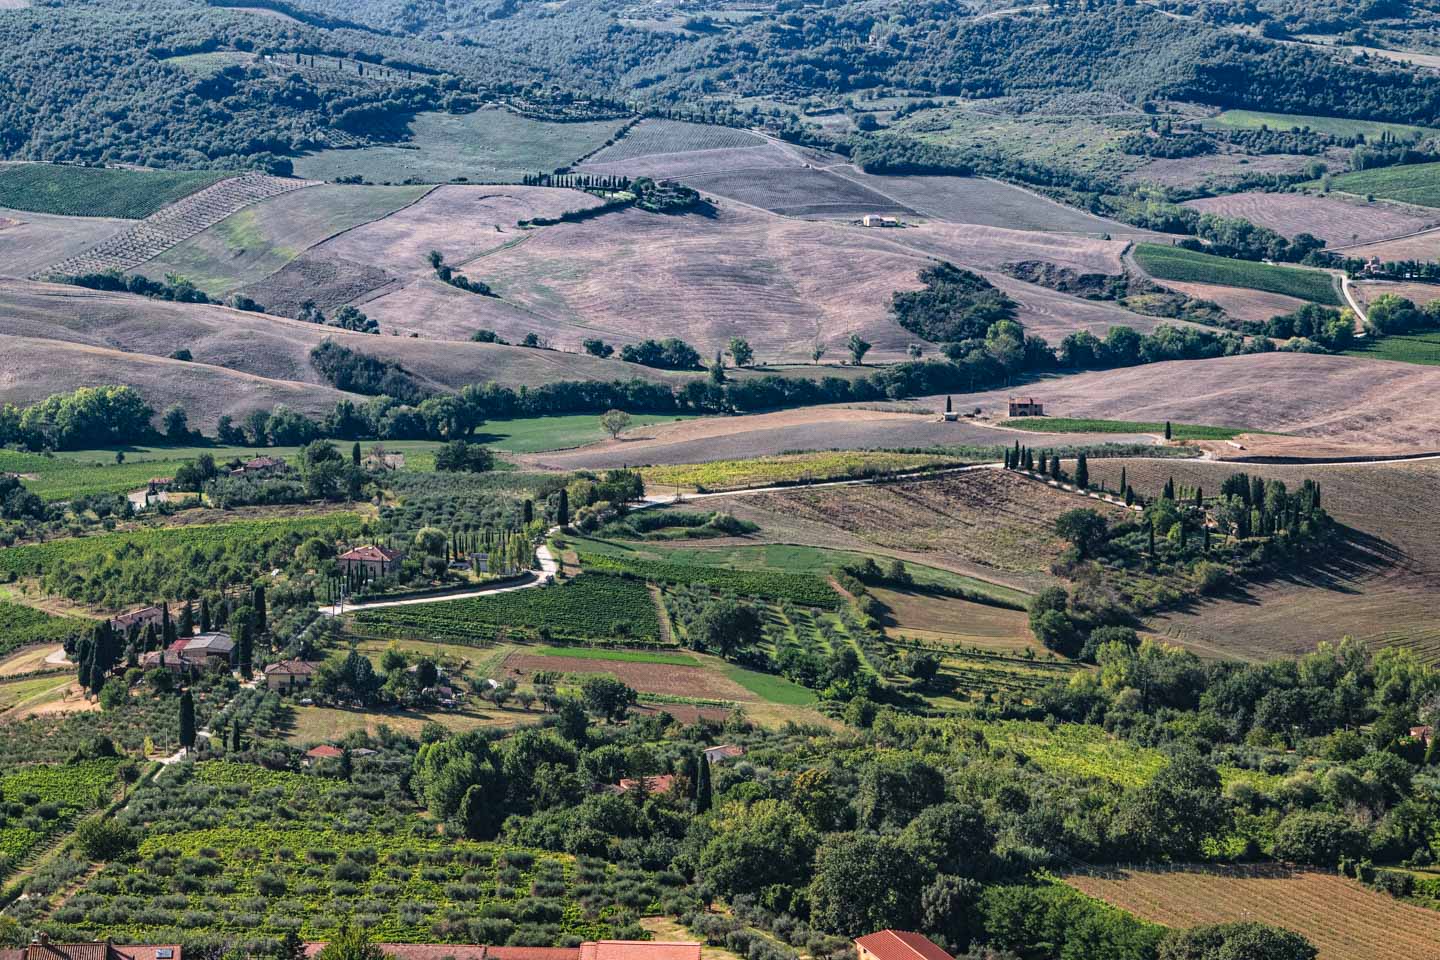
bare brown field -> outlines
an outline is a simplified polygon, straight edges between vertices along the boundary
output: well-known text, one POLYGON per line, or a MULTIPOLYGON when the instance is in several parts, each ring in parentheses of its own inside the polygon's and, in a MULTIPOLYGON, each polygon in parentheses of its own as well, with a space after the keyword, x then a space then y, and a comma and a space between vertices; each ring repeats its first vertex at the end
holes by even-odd
MULTIPOLYGON (((648 337, 680 336, 707 353, 723 346, 731 336, 746 336, 762 362, 806 360, 817 335, 837 355, 851 331, 874 343, 873 360, 900 359, 915 338, 888 318, 887 307, 893 292, 918 288, 918 273, 936 257, 990 271, 1011 260, 1045 259, 1090 272, 1118 272, 1123 242, 943 223, 902 230, 881 230, 782 218, 733 204, 723 204, 714 217, 657 215, 633 210, 582 223, 557 225, 521 235, 465 264, 466 274, 491 284, 503 299, 473 296, 425 278, 366 303, 366 311, 402 331, 457 338, 484 326, 513 339, 539 331, 564 348, 577 349, 579 341, 595 335, 620 344, 648 337)), ((1021 303, 1020 319, 1035 332, 1054 339, 1079 328, 1102 331, 1117 322, 1146 327, 1154 324, 1114 307, 1075 299, 996 274, 991 278, 1021 303)), ((444 248, 443 224, 414 249, 444 248)), ((346 235, 346 242, 387 226, 384 221, 346 235)), ((359 259, 363 252, 346 248, 346 258, 359 259)), ((413 250, 388 259, 415 259, 413 250)))
POLYGON ((947 424, 934 415, 907 414, 829 405, 750 415, 685 421, 638 428, 618 441, 604 441, 571 450, 530 455, 521 459, 537 466, 559 469, 604 468, 626 465, 692 463, 773 455, 800 450, 925 447, 949 445, 1000 446, 1013 444, 1017 437, 1034 446, 1118 442, 1150 442, 1145 438, 1127 435, 1025 434, 963 422, 947 424))
POLYGON ((1029 629, 1027 613, 922 591, 870 588, 870 592, 890 610, 882 621, 886 635, 893 639, 899 637, 1007 652, 1018 652, 1027 649, 1043 654, 1045 649, 1036 643, 1029 629))
MULTIPOLYGON (((560 379, 610 379, 635 377, 679 383, 689 376, 578 354, 490 344, 452 342, 360 334, 283 318, 210 305, 184 304, 70 286, 26 281, 0 281, 0 335, 32 341, 27 357, 49 340, 62 352, 71 347, 121 351, 137 382, 101 373, 90 382, 54 363, 41 365, 48 376, 31 376, 36 385, 57 378, 80 383, 129 382, 143 390, 167 396, 168 386, 153 380, 169 367, 154 368, 147 376, 141 358, 160 360, 181 347, 191 350, 197 371, 219 369, 285 383, 285 395, 313 388, 323 398, 304 406, 328 408, 340 394, 325 383, 309 363, 308 352, 325 338, 400 364, 435 389, 455 389, 469 383, 491 380, 515 386, 537 384, 560 379)), ((0 369, 22 382, 29 371, 6 358, 0 369)), ((234 412, 217 406, 218 399, 201 406, 216 412, 234 412)), ((187 406, 194 421, 200 409, 187 406)))
POLYGON ((279 270, 261 280, 240 288, 236 292, 249 297, 264 306, 268 313, 280 316, 297 317, 308 303, 312 303, 328 315, 341 306, 350 303, 361 302, 399 288, 402 280, 379 266, 316 253, 312 250, 292 260, 279 270))
POLYGON ((1342 247, 1343 251, 1347 256, 1366 258, 1377 257, 1382 261, 1420 260, 1427 261, 1440 260, 1440 229, 1433 229, 1406 237, 1342 247))
POLYGON ((1440 285, 1416 282, 1359 281, 1352 284, 1352 289, 1361 303, 1367 306, 1378 297, 1385 294, 1394 294, 1410 300, 1418 306, 1423 306, 1432 301, 1440 298, 1440 285))
POLYGON ((11 677, 38 672, 62 672, 74 669, 74 665, 67 662, 62 664, 47 664, 46 658, 57 651, 63 652, 63 647, 54 644, 25 647, 0 660, 0 677, 11 677))
POLYGON ((1307 305, 1307 301, 1274 293, 1216 284, 1164 280, 1159 282, 1165 287, 1194 297, 1216 303, 1229 315, 1241 320, 1262 322, 1276 316, 1292 312, 1307 305))
POLYGON ((1308 478, 1319 482, 1325 508, 1350 531, 1339 546, 1305 571, 1249 585, 1235 594, 1154 618, 1153 629, 1195 647, 1253 659, 1305 652, 1321 641, 1351 635, 1377 646, 1411 645, 1427 660, 1440 662, 1440 640, 1434 599, 1440 589, 1440 461, 1376 464, 1267 465, 1130 459, 1093 461, 1091 476, 1117 486, 1121 468, 1126 469, 1128 482, 1142 493, 1157 495, 1168 478, 1214 493, 1225 477, 1237 471, 1282 480, 1292 488, 1308 478))
POLYGON ((1133 183, 1151 182, 1167 186, 1193 186, 1208 179, 1219 180, 1248 177, 1260 173, 1293 173, 1301 171, 1316 159, 1312 156, 1284 155, 1247 156, 1240 154, 1218 154, 1206 156, 1172 159, 1154 159, 1124 176, 1124 180, 1133 183))
POLYGON ((0 218, 6 225, 0 231, 0 276, 25 277, 54 263, 77 255, 106 239, 112 237, 133 226, 133 221, 103 218, 70 217, 10 210, 0 208, 0 218))
POLYGON ((616 677, 639 692, 656 694, 742 702, 757 699, 749 691, 707 666, 690 666, 537 655, 518 651, 507 656, 502 666, 503 674, 523 680, 538 670, 556 670, 571 674, 608 674, 616 677))
POLYGON ((1202 866, 1113 871, 1100 874, 1074 874, 1064 878, 1067 884, 1149 921, 1179 928, 1208 923, 1257 921, 1289 929, 1306 937, 1318 948, 1318 960, 1440 960, 1440 913, 1397 900, 1335 874, 1277 866, 1266 865, 1226 867, 1202 866))
MULTIPOLYGON (((1356 452, 1408 453, 1440 450, 1440 370, 1417 365, 1335 356, 1272 353, 1193 361, 1177 361, 1039 380, 1018 391, 1040 398, 1051 416, 1156 422, 1165 420, 1279 432, 1355 446, 1356 452)), ((1002 409, 1006 399, 1020 388, 966 396, 964 406, 978 405, 991 414, 1002 409)))
POLYGON ((1083 503, 1105 513, 1122 514, 1122 509, 1079 498, 1000 470, 980 470, 933 479, 874 485, 805 488, 746 496, 742 500, 753 509, 835 527, 883 549, 902 550, 975 569, 981 577, 1032 591, 1055 581, 1048 569, 1065 545, 1052 531, 1056 516, 1083 503))
POLYGON ((1249 192, 1190 200, 1183 204, 1204 213, 1242 218, 1290 237, 1305 232, 1324 240, 1331 246, 1364 243, 1411 233, 1436 225, 1440 220, 1433 211, 1397 204, 1359 202, 1338 197, 1293 193, 1249 192))

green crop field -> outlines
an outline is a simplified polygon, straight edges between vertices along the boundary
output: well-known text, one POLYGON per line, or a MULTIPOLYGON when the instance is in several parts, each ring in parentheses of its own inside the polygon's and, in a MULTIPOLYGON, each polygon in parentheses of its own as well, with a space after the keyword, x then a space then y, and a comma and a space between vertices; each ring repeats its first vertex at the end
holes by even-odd
POLYGON ((1369 139, 1388 133, 1398 137, 1434 134, 1433 129, 1404 124, 1321 116, 1273 113, 1245 110, 1228 110, 1205 122, 1205 126, 1235 129, 1259 129, 1263 127, 1278 131, 1288 131, 1295 128, 1307 128, 1317 133, 1343 137, 1362 135, 1369 139))
POLYGON ((788 600, 809 606, 834 607, 840 604, 840 596, 820 577, 807 574, 764 571, 746 571, 688 563, 671 563, 627 557, 589 553, 582 550, 580 556, 582 568, 628 574, 652 581, 682 585, 703 584, 738 596, 788 600))
POLYGON ((434 603, 356 611, 353 615, 353 630, 362 635, 432 640, 477 646, 494 643, 501 631, 536 637, 543 630, 556 637, 588 640, 625 639, 657 641, 660 633, 654 603, 643 581, 588 572, 558 585, 434 603))
POLYGON ((164 206, 231 175, 217 172, 145 171, 76 167, 46 164, 0 165, 0 207, 57 215, 142 219, 164 206))
MULTIPOLYGON (((598 416, 591 414, 576 414, 538 417, 500 421, 489 421, 480 427, 473 441, 510 453, 528 453, 550 451, 580 446, 604 439, 607 435, 599 423, 598 416)), ((688 415, 632 414, 632 428, 695 418, 688 415)))
POLYGON ((1135 246, 1134 257, 1144 271, 1161 280, 1210 283, 1266 291, 1335 306, 1342 305, 1334 280, 1329 274, 1316 270, 1271 265, 1217 256, 1165 245, 1142 243, 1135 246))
POLYGON ((566 165, 602 145, 623 125, 620 120, 566 123, 548 123, 525 118, 501 109, 487 109, 464 115, 433 112, 416 114, 410 125, 411 139, 402 145, 324 150, 295 160, 296 176, 329 180, 358 175, 373 183, 396 182, 441 183, 464 177, 473 182, 516 182, 525 174, 566 165))
MULTIPOLYGON (((1004 426, 1028 431, 1048 433, 1145 433, 1164 434, 1165 422, 1140 422, 1113 420, 1073 418, 1047 418, 1018 418, 1004 421, 1004 426)), ((1226 440, 1247 431, 1243 428, 1234 428, 1191 424, 1171 423, 1172 439, 1226 440)))
POLYGON ((1362 347, 1347 351, 1347 355, 1427 365, 1440 365, 1440 332, 1430 332, 1420 334, 1366 338, 1362 347))
POLYGON ((44 643, 59 643, 69 637, 79 635, 91 627, 94 623, 80 618, 57 616, 29 607, 0 600, 0 656, 29 644, 44 643))
POLYGON ((1341 174, 1333 177, 1329 183, 1333 190, 1364 196, 1410 203, 1430 207, 1440 207, 1440 161, 1380 168, 1341 174))
POLYGON ((785 678, 752 670, 727 662, 721 669, 723 674, 763 700, 787 706, 808 706, 817 700, 816 692, 785 678))

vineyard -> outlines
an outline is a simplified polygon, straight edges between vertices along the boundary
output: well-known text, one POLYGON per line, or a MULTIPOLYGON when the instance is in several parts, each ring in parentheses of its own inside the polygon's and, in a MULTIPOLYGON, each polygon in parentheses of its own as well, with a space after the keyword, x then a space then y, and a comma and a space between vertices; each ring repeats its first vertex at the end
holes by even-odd
POLYGON ((257 173, 246 173, 213 184, 149 215, 132 227, 103 241, 85 252, 53 265, 36 276, 62 276, 104 272, 111 270, 127 271, 156 257, 170 248, 202 232, 242 209, 262 200, 314 185, 314 181, 280 178, 257 173))
POLYGON ((0 207, 66 216, 105 217, 138 220, 149 216, 167 205, 216 183, 229 174, 204 172, 127 170, 28 163, 0 166, 0 207))
POLYGON ((1223 257, 1157 244, 1142 243, 1135 247, 1134 256, 1140 267, 1156 279, 1207 283, 1261 290, 1334 306, 1342 306, 1334 280, 1329 274, 1316 270, 1277 266, 1223 257))
POLYGON ((0 878, 7 876, 39 845, 71 822, 77 815, 99 807, 108 801, 115 778, 118 760, 92 760, 71 765, 33 766, 0 776, 0 848, 0 878))
POLYGON ((828 608, 840 607, 841 599, 823 578, 811 575, 765 571, 749 571, 694 564, 639 559, 587 552, 582 549, 579 553, 582 567, 586 569, 626 574, 659 583, 682 585, 706 585, 716 590, 742 597, 759 597, 777 600, 787 600, 801 605, 828 608))
POLYGON ((946 652, 941 659, 940 676, 949 683, 953 692, 951 697, 931 700, 936 706, 946 707, 953 698, 955 706, 961 706, 953 694, 959 694, 970 700, 983 699, 994 694, 1007 694, 1030 699, 1046 686, 1063 681, 1083 667, 1064 661, 1041 661, 977 651, 946 652))
POLYGON ((85 632, 93 624, 80 618, 55 616, 33 608, 0 600, 0 656, 27 645, 42 643, 59 643, 68 638, 85 632))
POLYGON ((1088 895, 1102 899, 1144 919, 1174 927, 1243 920, 1258 921, 1290 929, 1308 938, 1319 949, 1318 960, 1438 960, 1440 951, 1440 913, 1408 904, 1334 874, 1292 869, 1279 865, 1224 867, 1174 866, 1076 873, 1066 877, 1065 882, 1088 895))
MULTIPOLYGON (((1011 428, 1044 433, 1080 433, 1163 434, 1168 426, 1163 422, 1146 422, 1094 419, 1044 417, 1040 418, 1021 418, 1005 420, 1002 425, 1011 428)), ((1228 440, 1246 431, 1242 428, 1234 428, 1191 424, 1171 423, 1171 438, 1178 440, 1228 440)))
POLYGON ((292 929, 306 939, 323 939, 352 918, 379 941, 554 943, 566 938, 597 939, 615 935, 618 916, 659 901, 667 879, 585 859, 439 835, 395 782, 395 764, 408 771, 410 754, 384 746, 376 756, 357 760, 353 782, 222 761, 173 768, 159 781, 139 788, 120 820, 145 832, 135 861, 109 863, 53 915, 55 920, 90 934, 135 942, 203 942, 223 936, 278 937, 292 929))
POLYGON ((661 635, 653 600, 642 580, 587 572, 559 585, 428 604, 356 611, 351 620, 351 630, 357 634, 385 638, 414 638, 476 646, 493 644, 500 636, 551 637, 580 640, 631 639, 658 643, 661 635))
POLYGON ((1430 332, 1410 335, 1366 338, 1363 347, 1347 351, 1347 355, 1435 366, 1440 366, 1440 333, 1430 332))
POLYGON ((872 451, 829 451, 818 453, 787 454, 736 460, 723 460, 704 463, 648 467, 640 469, 648 486, 666 488, 680 487, 702 492, 733 490, 762 486, 816 482, 839 479, 853 479, 959 466, 973 461, 950 455, 872 451))

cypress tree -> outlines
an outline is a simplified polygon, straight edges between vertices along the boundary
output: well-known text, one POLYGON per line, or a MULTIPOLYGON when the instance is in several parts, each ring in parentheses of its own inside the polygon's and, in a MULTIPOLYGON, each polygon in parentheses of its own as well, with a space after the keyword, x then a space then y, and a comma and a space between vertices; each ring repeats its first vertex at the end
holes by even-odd
POLYGON ((1194 504, 1197 509, 1203 509, 1203 487, 1197 486, 1195 490, 1194 504))
POLYGON ((1050 461, 1050 473, 1052 478, 1059 481, 1062 477, 1061 461, 1059 455, 1054 455, 1050 461))
POLYGON ((241 623, 237 645, 239 671, 243 679, 250 680, 253 675, 253 650, 252 627, 250 623, 241 623))
POLYGON ((186 637, 191 636, 194 632, 194 611, 192 602, 188 599, 180 611, 177 630, 179 635, 186 637))
POLYGON ((569 510, 568 491, 563 488, 559 492, 557 511, 557 524, 563 528, 569 525, 569 510))
POLYGON ((1171 423, 1168 419, 1165 423, 1164 438, 1168 441, 1172 439, 1172 427, 1171 423))
POLYGON ((697 773, 696 800, 696 810, 700 813, 707 812, 712 806, 712 791, 709 761, 701 754, 697 773))
POLYGON ((361 448, 358 440, 353 443, 351 454, 352 465, 358 468, 361 464, 361 448))
MULTIPOLYGON (((1122 471, 1120 476, 1119 487, 1118 489, 1123 493, 1129 489, 1127 472, 1127 468, 1122 465, 1122 471)), ((1129 502, 1127 499, 1127 506, 1129 502)))
POLYGON ((1162 494, 1163 499, 1175 500, 1175 483, 1172 475, 1167 481, 1163 489, 1162 494))
POLYGON ((230 743, 230 749, 234 752, 239 752, 242 748, 241 734, 239 721, 237 717, 236 719, 232 720, 230 743))
POLYGON ((1074 481, 1076 486, 1081 489, 1088 489, 1090 485, 1089 480, 1087 459, 1085 454, 1082 451, 1078 456, 1075 471, 1074 481))
POLYGON ((181 746, 188 751, 194 748, 196 736, 194 705, 191 692, 187 689, 181 695, 179 706, 179 741, 181 746))
POLYGON ((211 626, 210 614, 208 598, 202 596, 200 603, 199 613, 200 621, 200 629, 202 633, 206 633, 210 632, 211 626))
POLYGON ((1155 531, 1155 527, 1153 517, 1147 526, 1149 555, 1153 558, 1156 552, 1155 531))
POLYGON ((166 649, 175 642, 177 638, 175 625, 170 616, 168 602, 162 602, 162 641, 166 649))
POLYGON ((523 521, 527 526, 532 523, 534 518, 533 513, 534 513, 533 500, 528 498, 523 502, 523 521))
POLYGON ((255 612, 254 625, 257 632, 264 633, 268 628, 265 589, 262 584, 258 584, 253 588, 252 597, 252 606, 255 612))

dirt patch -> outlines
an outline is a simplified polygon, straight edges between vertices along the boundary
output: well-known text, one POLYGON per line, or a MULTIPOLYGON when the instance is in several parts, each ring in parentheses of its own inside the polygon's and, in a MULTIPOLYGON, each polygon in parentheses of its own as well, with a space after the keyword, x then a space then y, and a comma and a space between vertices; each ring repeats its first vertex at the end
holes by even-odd
POLYGON ((1433 211, 1397 204, 1359 202, 1334 196, 1320 196, 1298 193, 1247 192, 1192 200, 1183 204, 1204 213, 1241 218, 1291 237, 1304 232, 1324 240, 1331 246, 1343 246, 1409 234, 1437 224, 1440 220, 1433 211))
MULTIPOLYGON (((1362 304, 1367 306, 1381 295, 1393 294, 1410 300, 1418 306, 1423 306, 1432 301, 1440 298, 1440 284, 1413 282, 1360 281, 1352 284, 1352 289, 1362 304)), ((1440 242, 1437 242, 1437 252, 1440 252, 1440 242)))
POLYGON ((707 667, 643 663, 564 657, 555 657, 518 652, 508 655, 502 666, 503 675, 524 679, 538 670, 558 671, 568 674, 608 674, 616 677, 639 692, 717 700, 752 701, 756 697, 741 686, 707 667))
POLYGON ((1383 262, 1410 260, 1419 260, 1423 261, 1440 259, 1440 229, 1418 233, 1412 236, 1344 247, 1343 251, 1346 256, 1365 258, 1377 257, 1383 262))
POLYGON ((264 305, 268 313, 295 318, 308 301, 328 313, 340 306, 398 284, 397 279, 383 269, 338 257, 307 253, 258 283, 247 286, 238 291, 264 305))

